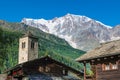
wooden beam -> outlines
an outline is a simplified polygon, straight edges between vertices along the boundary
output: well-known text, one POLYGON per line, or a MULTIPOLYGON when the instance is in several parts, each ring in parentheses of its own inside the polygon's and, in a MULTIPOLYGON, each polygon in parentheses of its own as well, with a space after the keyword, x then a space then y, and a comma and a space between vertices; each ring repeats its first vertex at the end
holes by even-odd
POLYGON ((120 57, 120 55, 117 56, 120 57))
POLYGON ((86 64, 86 61, 84 61, 84 64, 86 64))
POLYGON ((84 62, 84 80, 86 80, 86 64, 84 62))
POLYGON ((91 62, 94 62, 96 60, 91 60, 91 62))
POLYGON ((104 57, 105 60, 108 58, 104 57))
POLYGON ((115 57, 112 56, 109 58, 113 59, 115 57))
POLYGON ((97 60, 98 61, 100 61, 99 57, 97 60))

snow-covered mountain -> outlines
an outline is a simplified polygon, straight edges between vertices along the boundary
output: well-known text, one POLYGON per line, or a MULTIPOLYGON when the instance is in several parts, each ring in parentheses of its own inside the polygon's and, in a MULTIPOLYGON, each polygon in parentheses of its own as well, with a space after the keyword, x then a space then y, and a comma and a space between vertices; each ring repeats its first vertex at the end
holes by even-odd
POLYGON ((21 22, 27 25, 39 28, 41 30, 48 33, 53 34, 59 37, 64 39, 73 47, 79 49, 88 51, 89 50, 94 48, 99 45, 99 43, 113 40, 118 39, 120 38, 120 35, 117 34, 120 34, 120 30, 118 30, 119 27, 113 28, 111 26, 105 25, 102 23, 93 19, 89 18, 85 16, 76 15, 72 14, 68 14, 62 17, 56 18, 55 18, 51 20, 40 19, 36 19, 24 18, 21 22), (117 33, 116 31, 117 30, 117 33))

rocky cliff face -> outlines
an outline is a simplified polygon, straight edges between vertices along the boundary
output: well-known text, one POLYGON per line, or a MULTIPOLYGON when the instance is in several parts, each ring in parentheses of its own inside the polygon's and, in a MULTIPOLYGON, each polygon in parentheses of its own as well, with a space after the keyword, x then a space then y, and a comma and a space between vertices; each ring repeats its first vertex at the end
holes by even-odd
POLYGON ((39 19, 32 19, 24 18, 22 21, 22 23, 35 27, 36 27, 45 32, 56 35, 57 36, 66 40, 72 47, 83 50, 87 51, 92 49, 98 46, 99 44, 99 43, 108 41, 115 40, 120 38, 119 36, 120 32, 120 26, 118 26, 114 28, 113 28, 110 26, 105 25, 102 23, 93 19, 89 18, 85 16, 76 15, 70 14, 68 14, 62 17, 56 18, 55 18, 51 20, 39 19))

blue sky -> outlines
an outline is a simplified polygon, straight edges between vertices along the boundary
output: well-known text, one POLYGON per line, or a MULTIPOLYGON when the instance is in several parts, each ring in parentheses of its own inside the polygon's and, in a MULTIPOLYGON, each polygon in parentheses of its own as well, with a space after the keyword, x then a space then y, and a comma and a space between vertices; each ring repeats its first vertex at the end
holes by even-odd
POLYGON ((91 18, 102 22, 107 25, 114 26, 120 24, 120 0, 1 0, 0 3, 0 19, 5 20, 11 22, 20 22, 24 17, 29 18, 38 18, 51 19, 55 17, 60 17, 66 15, 68 13, 79 15, 84 15, 91 18))

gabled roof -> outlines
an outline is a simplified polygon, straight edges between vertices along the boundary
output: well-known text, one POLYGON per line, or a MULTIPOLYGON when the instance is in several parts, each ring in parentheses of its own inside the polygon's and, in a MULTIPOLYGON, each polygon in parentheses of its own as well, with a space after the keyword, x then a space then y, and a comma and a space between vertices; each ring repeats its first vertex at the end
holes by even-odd
POLYGON ((82 62, 81 61, 89 60, 97 58, 106 57, 114 55, 119 55, 120 53, 120 40, 115 40, 117 41, 113 41, 101 44, 100 46, 90 51, 76 59, 76 61, 82 62))
POLYGON ((50 56, 52 55, 47 55, 45 56, 44 56, 40 58, 29 61, 22 63, 17 65, 12 68, 11 68, 4 72, 6 72, 13 71, 17 69, 18 69, 29 66, 34 66, 32 65, 38 66, 47 64, 52 63, 54 63, 62 66, 73 72, 77 73, 78 74, 83 74, 82 70, 78 70, 73 67, 69 65, 66 65, 69 63, 64 63, 61 61, 57 60, 52 57, 50 56))
POLYGON ((23 37, 28 37, 37 39, 39 38, 34 35, 29 31, 22 36, 23 37))

